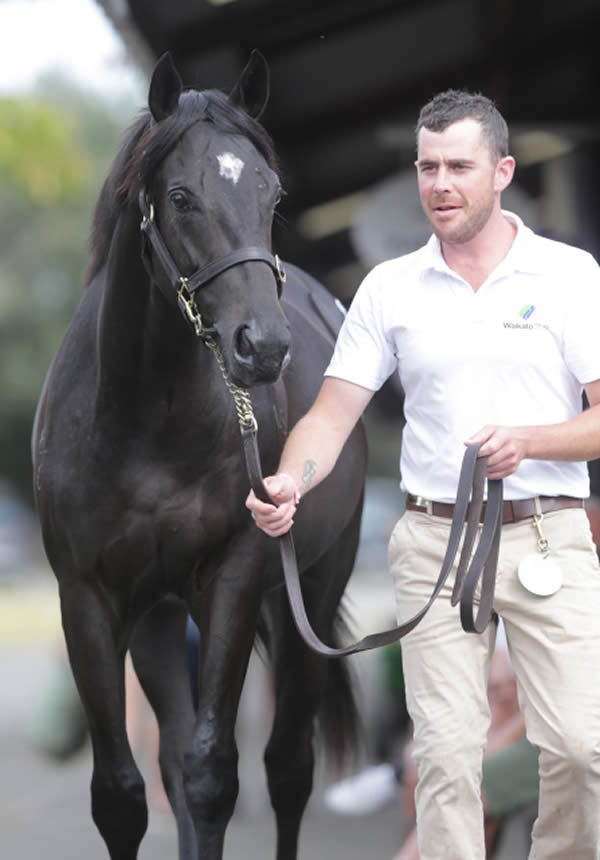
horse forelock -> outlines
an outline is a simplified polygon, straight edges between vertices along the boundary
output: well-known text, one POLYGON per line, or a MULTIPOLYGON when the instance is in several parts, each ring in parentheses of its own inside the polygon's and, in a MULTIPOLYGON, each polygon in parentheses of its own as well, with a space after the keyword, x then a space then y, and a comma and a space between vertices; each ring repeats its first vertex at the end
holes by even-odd
POLYGON ((213 125, 217 131, 247 137, 270 166, 277 171, 276 159, 272 142, 265 129, 243 111, 231 104, 225 94, 215 90, 204 91, 186 90, 181 94, 176 112, 157 123, 151 123, 143 136, 139 139, 132 155, 120 188, 129 202, 135 201, 141 188, 149 185, 154 172, 190 127, 203 120, 213 125))
POLYGON ((86 287, 97 273, 106 259, 112 235, 122 210, 137 199, 141 188, 148 186, 156 169, 190 127, 201 120, 209 121, 218 131, 248 138, 273 170, 278 173, 278 165, 272 140, 264 127, 242 110, 231 103, 225 94, 217 90, 198 91, 190 89, 182 92, 177 108, 172 114, 159 122, 154 122, 149 110, 145 109, 126 131, 97 201, 92 228, 91 258, 85 281, 86 287))
POLYGON ((243 110, 233 105, 225 94, 215 89, 204 92, 208 99, 207 112, 207 117, 219 131, 240 135, 248 138, 270 167, 277 173, 279 172, 278 164, 272 140, 266 129, 243 110))

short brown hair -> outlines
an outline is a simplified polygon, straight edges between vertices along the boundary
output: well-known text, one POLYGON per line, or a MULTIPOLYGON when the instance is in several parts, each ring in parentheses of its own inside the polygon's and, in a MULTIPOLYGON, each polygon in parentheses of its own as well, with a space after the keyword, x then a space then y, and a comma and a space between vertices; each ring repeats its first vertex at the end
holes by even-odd
POLYGON ((420 111, 415 131, 417 136, 422 127, 434 132, 442 132, 451 125, 465 119, 473 119, 479 123, 491 154, 495 160, 499 160, 509 154, 508 138, 509 134, 506 122, 492 101, 480 93, 472 93, 464 90, 450 89, 435 95, 420 111))

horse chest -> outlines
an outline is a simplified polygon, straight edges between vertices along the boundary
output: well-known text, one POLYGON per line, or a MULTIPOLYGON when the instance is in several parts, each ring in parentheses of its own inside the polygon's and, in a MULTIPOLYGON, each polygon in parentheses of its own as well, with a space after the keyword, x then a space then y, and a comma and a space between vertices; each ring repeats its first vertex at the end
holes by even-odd
POLYGON ((120 521, 117 531, 121 534, 123 540, 118 541, 125 556, 141 547, 153 547, 154 554, 160 557, 161 564, 169 568, 196 564, 199 557, 208 557, 230 539, 239 528, 246 513, 241 496, 231 486, 225 493, 212 482, 200 483, 182 488, 164 485, 161 489, 159 480, 154 492, 150 492, 147 485, 139 487, 132 495, 128 512, 120 521))
POLYGON ((203 577, 216 573, 234 538, 232 523, 222 505, 208 504, 201 505, 196 498, 194 503, 159 506, 153 511, 131 510, 127 516, 121 519, 99 553, 101 576, 110 589, 119 588, 127 581, 131 602, 141 604, 159 594, 168 592, 183 593, 191 576, 199 572, 203 577))

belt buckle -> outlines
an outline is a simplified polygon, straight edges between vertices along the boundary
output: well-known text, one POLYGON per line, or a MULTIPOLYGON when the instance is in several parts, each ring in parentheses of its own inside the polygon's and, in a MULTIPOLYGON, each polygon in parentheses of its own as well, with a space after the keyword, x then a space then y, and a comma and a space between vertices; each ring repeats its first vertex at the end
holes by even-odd
POLYGON ((427 514, 431 516, 432 514, 432 501, 421 496, 417 495, 418 496, 410 496, 410 502, 416 506, 425 508, 427 514))

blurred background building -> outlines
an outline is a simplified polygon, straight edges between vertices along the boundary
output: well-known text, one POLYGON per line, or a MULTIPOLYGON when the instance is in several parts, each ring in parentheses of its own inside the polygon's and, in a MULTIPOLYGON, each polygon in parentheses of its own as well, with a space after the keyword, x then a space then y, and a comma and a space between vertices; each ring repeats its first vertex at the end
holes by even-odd
POLYGON ((519 209, 543 232, 598 250, 596 195, 600 133, 597 89, 600 73, 595 37, 600 25, 600 7, 596 0, 392 0, 158 0, 100 0, 102 5, 127 43, 134 61, 147 71, 165 50, 171 51, 186 83, 203 88, 232 86, 254 47, 263 52, 271 68, 271 98, 263 121, 275 139, 288 195, 281 209, 286 221, 276 238, 285 254, 323 279, 345 299, 350 299, 364 270, 377 261, 420 245, 429 233, 419 208, 413 178, 414 126, 419 107, 436 92, 451 86, 480 90, 493 98, 509 123, 519 170, 507 204, 519 209))

